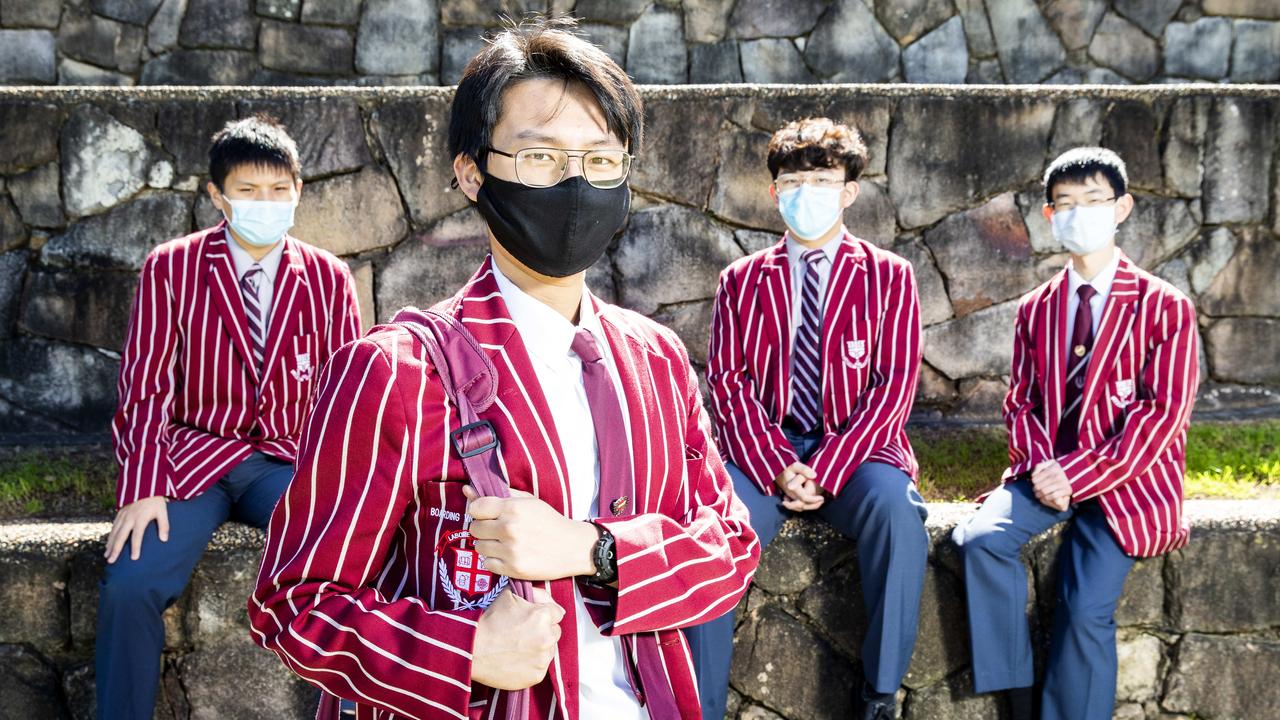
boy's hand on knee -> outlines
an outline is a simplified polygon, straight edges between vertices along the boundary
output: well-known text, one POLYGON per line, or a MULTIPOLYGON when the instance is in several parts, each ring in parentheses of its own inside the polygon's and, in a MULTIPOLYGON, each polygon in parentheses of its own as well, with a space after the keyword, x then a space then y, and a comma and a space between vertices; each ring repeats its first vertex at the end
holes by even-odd
POLYGON ((139 560, 144 533, 152 521, 156 522, 159 538, 162 542, 167 542, 169 530, 167 511, 167 497, 154 496, 133 502, 121 508, 117 513, 107 539, 105 556, 108 563, 115 563, 127 542, 131 545, 130 556, 132 560, 139 560))
POLYGON ((1071 484, 1061 467, 1056 460, 1047 460, 1036 466, 1031 475, 1031 481, 1036 499, 1043 504, 1059 511, 1064 511, 1069 507, 1073 491, 1071 484))
POLYGON ((787 467, 775 480, 775 484, 782 492, 784 496, 781 504, 787 509, 795 512, 810 511, 819 508, 826 499, 815 483, 816 472, 809 466, 801 462, 796 462, 787 467))

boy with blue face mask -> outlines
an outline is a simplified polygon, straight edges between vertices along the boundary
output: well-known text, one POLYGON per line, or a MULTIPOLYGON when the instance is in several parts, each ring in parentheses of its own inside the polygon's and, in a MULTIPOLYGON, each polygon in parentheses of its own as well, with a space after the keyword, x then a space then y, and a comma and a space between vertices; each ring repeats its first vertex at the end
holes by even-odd
MULTIPOLYGON (((841 217, 858 195, 857 179, 867 160, 867 149, 856 129, 820 117, 789 123, 771 138, 767 163, 774 180, 769 190, 788 229, 778 244, 735 262, 721 273, 712 322, 708 377, 718 435, 736 493, 746 504, 761 544, 769 543, 787 517, 816 513, 856 542, 869 627, 862 651, 865 680, 855 699, 860 718, 894 718, 895 694, 905 673, 914 646, 927 550, 926 509, 913 484, 918 465, 903 429, 913 403, 921 354, 919 304, 911 265, 903 259, 847 232, 841 217)), ((698 672, 704 719, 724 717, 735 618, 732 613, 687 631, 698 672)))
POLYGON ((120 404, 112 425, 119 472, 117 487, 118 511, 107 539, 105 575, 100 587, 96 657, 97 717, 114 719, 152 718, 164 639, 163 611, 180 596, 194 567, 216 528, 230 518, 262 528, 292 476, 298 441, 318 370, 336 349, 357 337, 360 324, 353 278, 342 260, 288 236, 302 185, 297 148, 282 126, 266 116, 230 122, 213 137, 208 194, 226 220, 214 227, 159 245, 145 261, 123 353, 119 381, 120 404))
POLYGON ((1116 229, 1134 209, 1123 161, 1111 150, 1084 146, 1064 153, 1045 170, 1045 213, 1055 237, 1072 256, 1065 270, 1023 298, 1017 313, 1010 386, 1002 411, 1009 430, 1010 464, 999 487, 987 496, 977 513, 953 532, 963 558, 976 692, 1008 691, 1012 720, 1105 720, 1113 717, 1117 664, 1114 612, 1134 558, 1158 556, 1186 545, 1189 530, 1182 516, 1186 431, 1198 383, 1196 318, 1191 301, 1175 288, 1132 264, 1115 245, 1116 229), (1032 647, 1026 612, 1027 576, 1019 553, 1029 539, 1062 522, 1067 524, 1058 562, 1057 600, 1038 716, 1034 708, 1032 647))

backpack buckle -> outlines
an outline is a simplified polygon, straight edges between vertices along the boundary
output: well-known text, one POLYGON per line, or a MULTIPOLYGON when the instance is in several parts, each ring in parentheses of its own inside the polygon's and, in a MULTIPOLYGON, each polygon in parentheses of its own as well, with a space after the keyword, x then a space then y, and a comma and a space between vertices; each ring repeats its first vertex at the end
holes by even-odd
POLYGON ((494 427, 488 420, 479 420, 463 426, 451 432, 450 436, 455 450, 461 458, 466 459, 494 449, 498 446, 498 441, 494 427), (472 435, 472 431, 484 431, 476 436, 472 435))

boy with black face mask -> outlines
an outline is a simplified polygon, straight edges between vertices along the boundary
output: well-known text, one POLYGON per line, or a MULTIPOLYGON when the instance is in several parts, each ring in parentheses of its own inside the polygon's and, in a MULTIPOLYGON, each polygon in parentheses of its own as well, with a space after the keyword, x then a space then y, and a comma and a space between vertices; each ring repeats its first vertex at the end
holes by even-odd
POLYGON ((1086 146, 1063 153, 1044 172, 1045 214, 1056 238, 1071 255, 1069 264, 1055 277, 1022 298, 1016 318, 1010 386, 1004 405, 1011 459, 1002 486, 990 493, 972 519, 956 528, 953 537, 963 556, 976 692, 1008 690, 1013 720, 1106 720, 1112 717, 1118 668, 1114 615, 1133 558, 1158 556, 1186 545, 1189 531, 1182 516, 1186 432, 1198 382, 1196 319, 1192 302, 1178 290, 1134 265, 1115 245, 1117 226, 1128 218, 1134 206, 1123 161, 1111 150, 1086 146), (1056 605, 1039 715, 1034 713, 1032 644, 1026 615, 1027 579, 1020 552, 1030 538, 1060 523, 1067 524, 1059 557, 1056 605))
POLYGON ((496 368, 497 399, 479 415, 495 428, 498 461, 514 497, 478 496, 448 438, 462 424, 423 345, 402 325, 384 325, 341 351, 323 378, 295 481, 274 515, 250 617, 259 641, 304 678, 355 703, 357 718, 504 717, 515 690, 531 688, 528 718, 696 718, 699 702, 681 627, 724 613, 736 605, 756 567, 759 547, 715 448, 686 351, 672 332, 640 316, 604 303, 585 289, 584 276, 625 220, 629 203, 628 172, 643 135, 640 100, 627 76, 605 53, 556 24, 537 21, 504 31, 467 65, 456 93, 449 129, 457 185, 477 205, 489 228, 491 255, 453 299, 437 306, 468 329, 496 368), (512 594, 510 580, 532 581, 533 603, 512 594))

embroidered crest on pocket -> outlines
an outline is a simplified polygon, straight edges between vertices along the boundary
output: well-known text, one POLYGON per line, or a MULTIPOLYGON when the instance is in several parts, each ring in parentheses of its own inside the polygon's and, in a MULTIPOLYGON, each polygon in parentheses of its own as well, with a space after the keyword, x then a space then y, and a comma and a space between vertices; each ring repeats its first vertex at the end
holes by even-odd
POLYGON ((864 368, 869 362, 869 358, 866 346, 866 341, 861 339, 855 339, 846 341, 843 362, 849 367, 856 370, 864 368))
POLYGON ((1115 406, 1121 408, 1128 406, 1133 401, 1134 391, 1134 381, 1130 379, 1119 380, 1114 383, 1113 392, 1110 398, 1111 403, 1115 406))
POLYGON ((470 533, 466 530, 455 530, 444 533, 436 546, 437 572, 441 589, 452 603, 454 610, 486 609, 508 584, 508 579, 485 568, 484 557, 475 551, 470 533))

